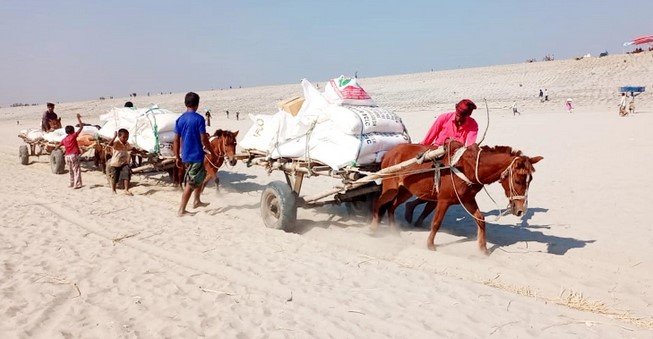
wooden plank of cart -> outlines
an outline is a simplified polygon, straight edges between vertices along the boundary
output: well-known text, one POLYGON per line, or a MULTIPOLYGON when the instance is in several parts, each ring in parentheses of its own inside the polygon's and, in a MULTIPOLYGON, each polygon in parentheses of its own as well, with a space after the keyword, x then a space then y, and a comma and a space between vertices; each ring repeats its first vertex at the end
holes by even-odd
POLYGON ((303 158, 286 158, 272 159, 263 151, 251 150, 237 154, 236 158, 249 166, 259 166, 265 168, 269 173, 278 170, 284 173, 286 181, 273 181, 266 186, 262 193, 260 206, 262 219, 267 227, 291 231, 295 226, 298 207, 306 208, 334 204, 347 203, 349 211, 363 214, 371 212, 372 204, 382 187, 375 182, 388 176, 394 175, 412 165, 424 161, 436 159, 445 153, 441 148, 427 152, 417 157, 381 170, 379 163, 363 166, 349 166, 335 171, 326 165, 314 160, 303 158), (305 197, 300 196, 301 189, 304 178, 323 176, 341 179, 341 184, 319 194, 305 197))

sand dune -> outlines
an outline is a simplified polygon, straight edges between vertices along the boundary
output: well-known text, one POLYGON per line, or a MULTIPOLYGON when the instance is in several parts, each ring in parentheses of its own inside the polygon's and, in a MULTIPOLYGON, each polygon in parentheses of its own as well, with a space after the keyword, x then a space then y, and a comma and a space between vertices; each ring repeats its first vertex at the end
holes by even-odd
MULTIPOLYGON (((481 194, 478 202, 493 224, 488 225, 489 257, 477 254, 474 223, 461 208, 451 208, 437 237, 435 253, 425 249, 427 230, 403 223, 400 236, 385 232, 377 238, 367 235, 367 222, 338 205, 299 211, 296 234, 265 229, 259 215, 260 192, 268 182, 282 179, 281 175, 239 165, 221 170, 221 192, 209 187, 204 194, 210 205, 191 217, 177 218, 175 213, 180 193, 161 175, 135 176, 134 197, 111 194, 103 176, 85 163, 83 190, 68 190, 66 175, 51 175, 47 156, 24 167, 17 162, 18 130, 38 123, 41 108, 0 108, 0 163, 2 188, 0 292, 0 331, 7 337, 162 337, 237 337, 426 337, 449 336, 482 337, 498 336, 521 337, 651 337, 653 265, 651 226, 647 213, 653 181, 649 175, 653 103, 648 92, 637 98, 639 114, 619 119, 617 85, 653 86, 653 54, 532 63, 360 79, 376 101, 399 112, 414 139, 422 138, 436 114, 449 109, 463 96, 481 103, 487 98, 491 115, 485 145, 511 145, 532 156, 543 155, 530 190, 530 209, 523 219, 511 216, 493 220, 507 199, 498 185, 488 187, 500 207, 481 194), (577 110, 570 116, 561 107, 566 97, 573 97, 577 110), (536 92, 547 87, 551 102, 540 103, 536 92), (523 114, 514 118, 508 107, 516 99, 523 114)), ((213 108, 216 127, 246 130, 250 121, 234 121, 214 112, 273 113, 275 101, 300 92, 298 84, 200 93, 203 107, 213 108)), ((91 122, 112 106, 120 106, 126 98, 59 104, 57 110, 68 122, 78 112, 91 122)), ((180 112, 182 94, 135 98, 138 107, 154 103, 180 112)), ((335 184, 326 178, 309 178, 303 194, 318 193, 335 184)), ((473 114, 483 128, 489 123, 483 106, 473 114)))

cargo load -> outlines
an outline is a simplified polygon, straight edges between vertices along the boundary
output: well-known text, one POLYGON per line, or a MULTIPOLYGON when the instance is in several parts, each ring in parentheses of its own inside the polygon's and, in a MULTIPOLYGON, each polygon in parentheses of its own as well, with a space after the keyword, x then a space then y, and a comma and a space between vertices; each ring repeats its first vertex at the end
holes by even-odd
MULTIPOLYGON (((296 115, 282 107, 276 114, 262 114, 250 115, 253 124, 239 144, 242 148, 263 151, 273 158, 302 158, 315 160, 324 163, 335 170, 348 166, 363 165, 380 162, 385 152, 397 145, 410 142, 410 137, 400 117, 393 112, 377 106, 356 80, 341 77, 333 80, 333 85, 328 85, 324 93, 319 92, 306 78, 301 83, 304 99, 296 115)), ((284 102, 293 102, 296 98, 284 102)))

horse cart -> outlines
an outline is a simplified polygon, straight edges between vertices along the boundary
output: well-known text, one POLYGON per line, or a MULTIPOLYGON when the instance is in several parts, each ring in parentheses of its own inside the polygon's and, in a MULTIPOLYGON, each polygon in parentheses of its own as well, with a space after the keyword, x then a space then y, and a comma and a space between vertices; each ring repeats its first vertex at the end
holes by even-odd
MULTIPOLYGON (((19 160, 22 165, 29 165, 29 156, 34 156, 38 157, 43 156, 49 156, 50 158, 51 171, 55 174, 63 174, 65 166, 64 152, 60 147, 60 143, 55 141, 49 141, 42 138, 34 138, 28 133, 22 132, 17 136, 22 139, 25 144, 19 146, 19 160)), ((90 150, 95 148, 95 145, 80 145, 80 148, 83 154, 90 150)))
POLYGON ((362 166, 349 166, 338 170, 334 170, 328 166, 312 159, 300 158, 286 158, 270 159, 265 152, 250 150, 235 155, 236 159, 240 160, 248 166, 261 166, 269 172, 276 171, 282 171, 285 177, 285 182, 279 181, 273 181, 266 186, 261 195, 260 210, 262 219, 267 227, 291 231, 295 225, 298 208, 318 207, 330 204, 344 204, 351 213, 362 215, 371 213, 373 203, 382 188, 376 182, 385 177, 391 176, 418 162, 436 159, 444 154, 444 150, 436 149, 425 153, 419 157, 408 160, 396 165, 380 170, 380 163, 375 163, 362 166), (318 176, 325 176, 340 179, 342 183, 329 190, 309 196, 300 196, 304 179, 318 176))

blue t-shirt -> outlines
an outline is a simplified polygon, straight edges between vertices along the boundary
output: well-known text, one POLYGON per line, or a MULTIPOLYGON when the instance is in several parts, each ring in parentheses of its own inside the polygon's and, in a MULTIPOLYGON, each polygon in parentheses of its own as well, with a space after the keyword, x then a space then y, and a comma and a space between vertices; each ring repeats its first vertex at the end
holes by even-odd
POLYGON ((174 132, 181 137, 181 149, 180 149, 182 161, 186 163, 196 163, 204 161, 204 153, 201 138, 204 133, 206 133, 205 126, 205 119, 195 111, 187 111, 176 120, 174 132))

